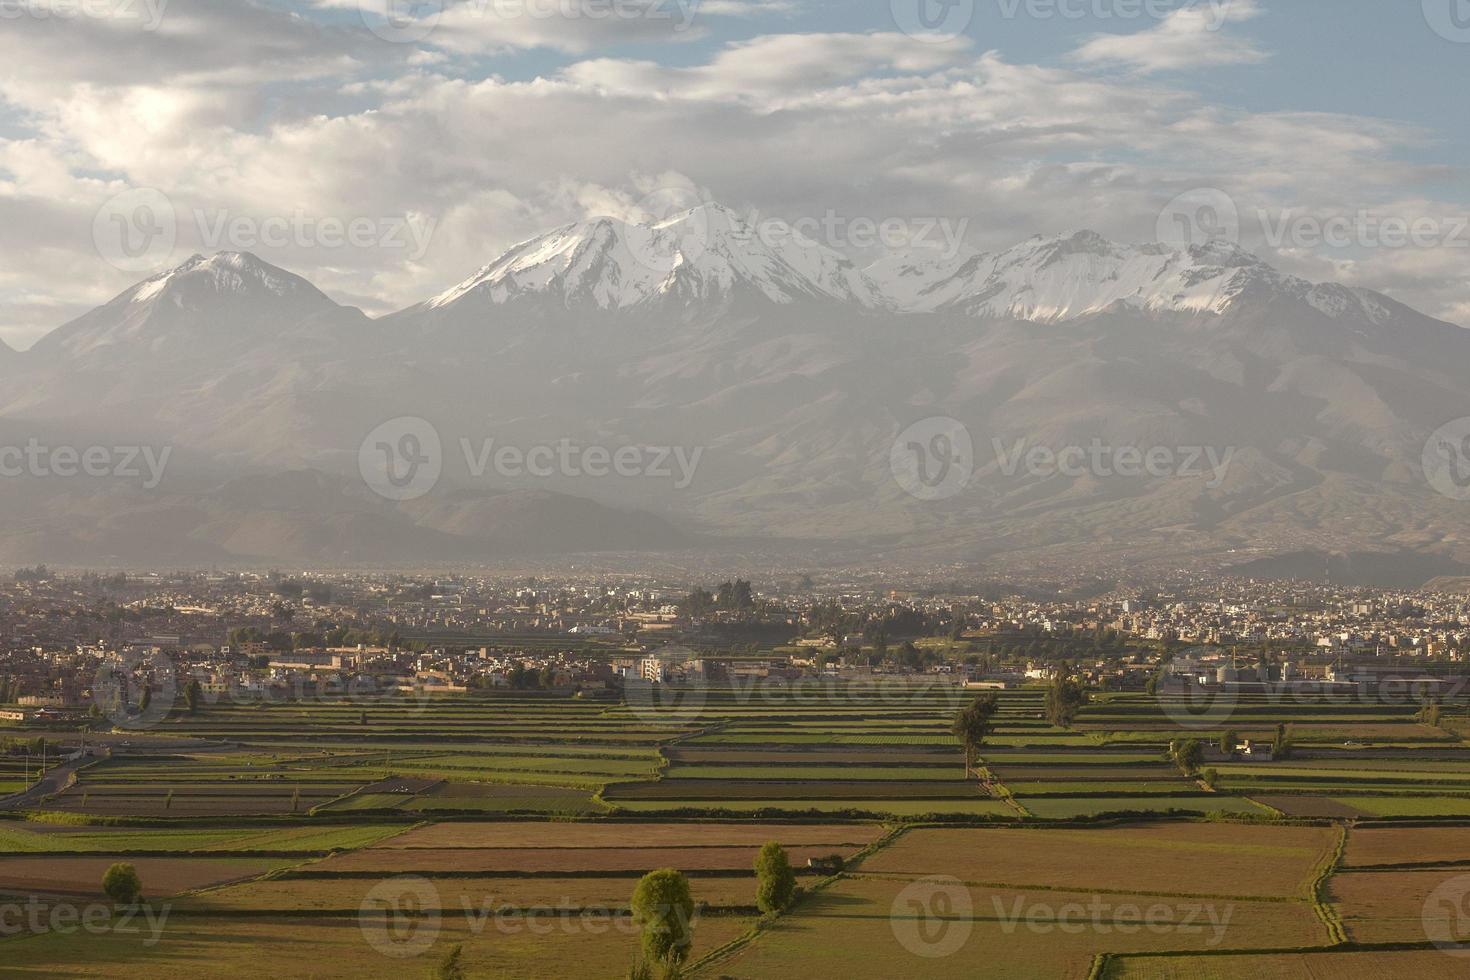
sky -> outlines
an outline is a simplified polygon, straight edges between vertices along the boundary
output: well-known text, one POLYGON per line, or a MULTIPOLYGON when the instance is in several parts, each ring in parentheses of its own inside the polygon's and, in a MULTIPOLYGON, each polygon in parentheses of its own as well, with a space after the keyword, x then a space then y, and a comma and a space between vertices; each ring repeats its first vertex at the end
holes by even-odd
MULTIPOLYGON (((335 299, 378 315, 418 302, 464 279, 509 246, 565 223, 603 214, 643 221, 673 201, 715 200, 746 214, 848 229, 860 218, 918 230, 942 223, 983 251, 1085 227, 1124 242, 1228 237, 1293 275, 1381 290, 1430 314, 1470 327, 1469 115, 1462 104, 1470 67, 1470 0, 665 0, 0 0, 0 339, 16 349, 194 252, 247 251, 308 278, 335 299)), ((823 242, 866 263, 882 250, 840 232, 823 242)))

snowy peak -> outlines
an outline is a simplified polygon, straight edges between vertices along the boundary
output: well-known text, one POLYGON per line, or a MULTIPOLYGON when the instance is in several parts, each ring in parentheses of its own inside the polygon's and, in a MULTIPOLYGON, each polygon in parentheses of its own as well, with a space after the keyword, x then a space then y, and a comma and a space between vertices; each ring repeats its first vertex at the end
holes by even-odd
POLYGON ((176 267, 138 283, 103 306, 57 329, 37 343, 35 350, 42 355, 61 354, 73 357, 97 357, 123 350, 155 355, 165 353, 180 355, 196 348, 215 348, 245 345, 264 336, 280 333, 309 318, 341 308, 306 280, 272 265, 249 253, 221 252, 211 257, 196 255, 176 267))
POLYGON ((956 312, 980 318, 1006 318, 1040 322, 1061 322, 1099 313, 1118 305, 1149 312, 1222 313, 1253 283, 1277 285, 1288 281, 1256 257, 1225 241, 1181 248, 1158 244, 1132 246, 1115 243, 1090 230, 1049 237, 1038 236, 1000 253, 969 253, 953 257, 900 256, 882 260, 868 270, 902 309, 913 312, 956 312))
POLYGON ((237 252, 220 252, 209 258, 196 254, 180 265, 144 281, 118 297, 114 302, 145 303, 167 297, 179 302, 198 301, 214 297, 240 297, 256 299, 282 298, 331 304, 330 300, 306 280, 263 261, 253 254, 237 252))
POLYGON ((571 308, 626 311, 664 302, 724 302, 746 293, 782 305, 804 300, 835 301, 875 308, 887 305, 879 288, 844 255, 818 244, 755 228, 735 212, 716 204, 705 204, 656 222, 636 223, 606 217, 572 224, 515 246, 462 283, 427 302, 427 309, 440 310, 468 302, 500 305, 530 298, 547 298, 571 308))

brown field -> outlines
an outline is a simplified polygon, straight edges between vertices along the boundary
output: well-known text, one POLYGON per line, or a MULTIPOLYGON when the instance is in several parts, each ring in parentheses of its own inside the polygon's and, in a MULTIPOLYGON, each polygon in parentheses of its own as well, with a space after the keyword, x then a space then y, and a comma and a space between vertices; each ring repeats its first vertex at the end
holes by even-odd
MULTIPOLYGON (((333 857, 313 865, 312 869, 326 872, 363 871, 394 873, 474 872, 481 873, 550 872, 646 872, 654 869, 671 867, 686 871, 709 870, 752 870, 759 847, 750 845, 726 847, 576 848, 462 848, 441 850, 426 848, 370 848, 333 857)), ((792 865, 803 868, 809 858, 838 854, 848 858, 859 849, 851 846, 825 845, 787 848, 792 865)))
POLYGON ((1359 867, 1372 865, 1435 862, 1470 862, 1470 827, 1384 828, 1355 829, 1350 832, 1344 859, 1344 867, 1359 867))
POLYGON ((723 823, 584 823, 507 821, 478 823, 460 822, 424 826, 386 841, 378 848, 539 848, 543 847, 616 848, 632 845, 643 847, 678 847, 738 845, 757 845, 773 840, 789 845, 834 845, 865 846, 883 834, 883 828, 878 824, 802 825, 723 823))
MULTIPOLYGON (((1351 940, 1367 943, 1388 942, 1423 942, 1432 938, 1426 931, 1426 902, 1440 886, 1460 880, 1461 884, 1456 893, 1462 897, 1470 886, 1470 880, 1465 869, 1444 869, 1435 871, 1343 872, 1333 875, 1329 881, 1328 897, 1336 906, 1351 940)), ((1450 905, 1437 902, 1429 905, 1427 914, 1443 917, 1450 905)))
POLYGON ((1244 897, 1306 897, 1315 867, 1336 846, 1333 828, 1157 823, 1093 830, 1051 829, 928 829, 911 831, 863 862, 862 871, 914 875, 950 875, 966 881, 1008 885, 1106 889, 1133 892, 1224 895, 1244 897))
POLYGON ((1381 980, 1396 977, 1411 977, 1415 980, 1461 980, 1465 975, 1465 960, 1451 957, 1436 950, 1336 952, 1155 958, 1141 957, 1123 959, 1110 974, 1111 980, 1234 980, 1246 977, 1262 980, 1381 980))
MULTIPOLYGON (((440 896, 439 908, 458 914, 464 909, 529 908, 599 908, 620 909, 628 906, 637 878, 437 878, 426 876, 440 896)), ((359 910, 369 891, 385 879, 297 879, 287 878, 248 882, 205 892, 185 900, 186 907, 227 913, 233 910, 359 910)), ((755 905, 755 880, 753 876, 742 878, 689 878, 694 901, 718 907, 755 905)))
MULTIPOLYGON (((624 975, 637 952, 637 934, 627 919, 561 922, 485 919, 445 915, 431 947, 411 959, 389 958, 371 946, 356 919, 177 917, 167 919, 161 944, 144 946, 148 933, 126 935, 110 932, 78 942, 77 937, 52 933, 5 942, 5 976, 51 978, 145 976, 152 980, 193 980, 208 976, 233 977, 267 975, 274 980, 305 980, 330 976, 425 977, 452 946, 463 943, 464 969, 469 977, 565 980, 569 977, 607 978, 624 975)), ((737 938, 751 927, 752 919, 732 917, 702 917, 696 924, 694 957, 737 938)))
POLYGON ((795 913, 779 920, 749 945, 707 966, 698 977, 750 980, 787 976, 970 978, 977 977, 1086 978, 1098 951, 1130 952, 1226 948, 1239 945, 1308 945, 1327 942, 1326 932, 1307 902, 1205 902, 1132 895, 1099 896, 1082 892, 969 889, 973 928, 967 910, 952 905, 943 916, 916 918, 933 900, 904 881, 859 878, 843 880, 815 896, 795 913), (923 956, 937 947, 913 940, 924 935, 931 944, 950 940, 958 947, 944 955, 923 956))
MULTIPOLYGON (((162 898, 184 891, 230 881, 252 878, 273 869, 295 863, 289 860, 179 857, 141 857, 127 859, 136 869, 142 882, 144 898, 162 898)), ((115 861, 112 857, 0 857, 0 892, 76 896, 102 896, 101 877, 115 861)))

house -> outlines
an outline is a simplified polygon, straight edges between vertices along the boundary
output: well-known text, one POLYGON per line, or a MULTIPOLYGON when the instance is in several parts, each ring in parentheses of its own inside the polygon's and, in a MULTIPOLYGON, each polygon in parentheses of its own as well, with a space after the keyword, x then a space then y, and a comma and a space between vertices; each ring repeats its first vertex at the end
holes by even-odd
POLYGON ((1274 749, 1272 744, 1257 742, 1248 739, 1236 746, 1237 754, 1259 761, 1272 761, 1274 756, 1274 749))

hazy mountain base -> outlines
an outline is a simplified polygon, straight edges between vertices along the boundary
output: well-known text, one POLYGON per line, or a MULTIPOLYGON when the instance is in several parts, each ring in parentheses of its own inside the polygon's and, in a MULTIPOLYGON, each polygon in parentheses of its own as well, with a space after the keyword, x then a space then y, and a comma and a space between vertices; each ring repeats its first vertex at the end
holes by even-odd
MULTIPOLYGON (((1218 313, 1144 309, 1122 302, 1058 322, 971 317, 962 311, 906 315, 810 291, 773 301, 768 290, 739 280, 678 285, 627 310, 601 308, 581 286, 564 293, 472 290, 377 321, 332 303, 306 282, 248 256, 221 255, 150 280, 11 359, 0 424, 9 446, 38 435, 58 446, 147 444, 174 450, 166 481, 150 492, 129 481, 14 480, 6 489, 0 561, 200 561, 461 562, 533 554, 702 548, 712 553, 797 552, 811 561, 1119 569, 1233 564, 1290 552, 1426 554, 1425 578, 1470 557, 1470 505, 1434 493, 1420 469, 1426 436, 1470 406, 1461 366, 1470 362, 1470 335, 1377 296, 1287 282, 1259 263, 1209 281, 1230 283, 1218 313), (543 480, 475 470, 488 446, 552 446, 564 441, 584 447, 665 446, 700 455, 693 478, 552 476, 543 480), (429 497, 399 506, 372 496, 357 476, 358 447, 377 424, 402 415, 429 419, 442 437, 444 476, 429 497), (893 479, 889 450, 906 425, 941 414, 964 422, 975 445, 975 474, 943 501, 915 500, 893 479), (1161 447, 1192 471, 1157 477, 1032 472, 1020 461, 1028 449, 1161 447)), ((1057 292, 1108 278, 1109 251, 1081 237, 1064 241, 1064 261, 1096 247, 1057 292)), ((1059 258, 1036 245, 1026 260, 1049 271, 1059 258)))

